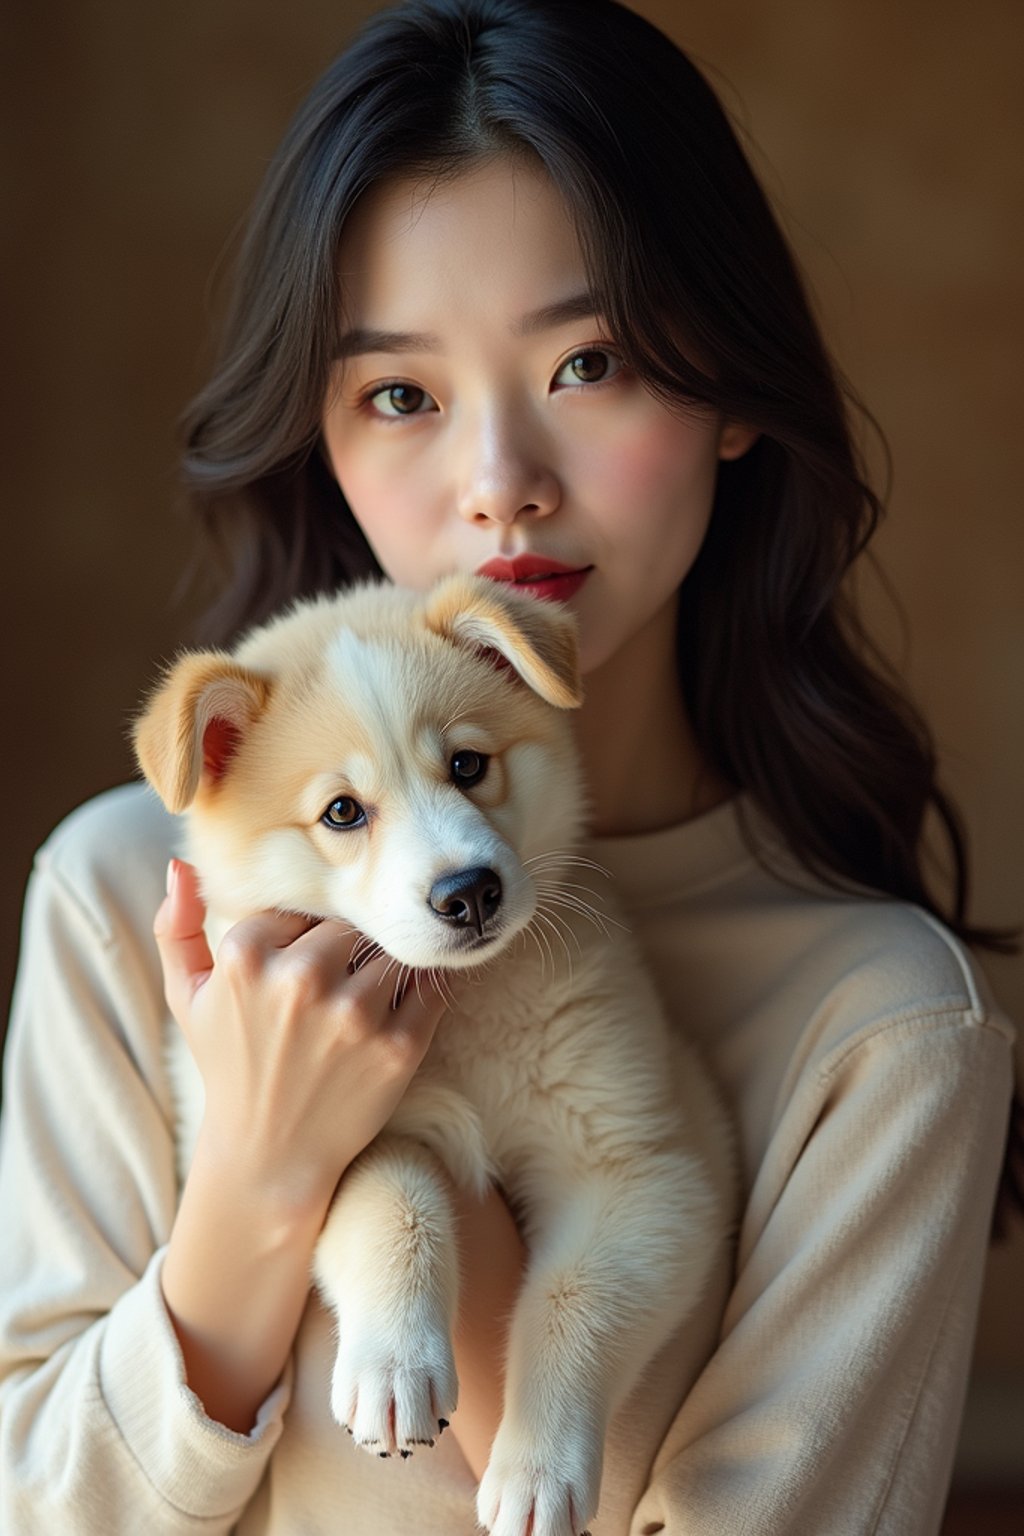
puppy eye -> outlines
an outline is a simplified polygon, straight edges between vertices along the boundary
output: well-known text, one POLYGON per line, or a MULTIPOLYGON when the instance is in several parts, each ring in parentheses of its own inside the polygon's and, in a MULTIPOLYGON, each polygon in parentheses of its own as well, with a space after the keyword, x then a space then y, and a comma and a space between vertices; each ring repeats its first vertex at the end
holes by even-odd
POLYGON ((365 824, 366 816, 363 807, 351 797, 340 797, 330 804, 321 817, 321 823, 332 829, 350 829, 365 824))
POLYGON ((451 771, 453 782, 464 788, 472 787, 481 781, 487 770, 489 759, 486 755, 470 750, 460 750, 451 759, 451 771))

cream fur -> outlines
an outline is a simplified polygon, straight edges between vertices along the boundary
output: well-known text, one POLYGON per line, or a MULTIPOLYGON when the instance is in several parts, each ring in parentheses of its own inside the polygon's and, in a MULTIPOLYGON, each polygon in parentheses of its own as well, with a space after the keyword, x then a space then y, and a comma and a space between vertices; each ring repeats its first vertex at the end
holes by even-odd
MULTIPOLYGON (((248 636, 231 656, 186 657, 170 671, 136 726, 137 753, 150 781, 169 801, 197 778, 186 812, 186 854, 198 867, 210 906, 212 943, 239 917, 271 906, 347 918, 405 966, 443 969, 455 1000, 393 1121, 344 1175, 315 1257, 316 1282, 339 1322, 331 1407, 358 1443, 378 1452, 429 1442, 457 1402, 450 1336, 459 1296, 454 1219, 446 1179, 481 1190, 497 1179, 520 1215, 531 1258, 511 1327, 504 1416, 478 1496, 479 1520, 497 1536, 523 1536, 532 1509, 534 1536, 576 1536, 597 1509, 604 1434, 612 1412, 639 1380, 644 1365, 695 1305, 729 1237, 731 1158, 721 1115, 701 1067, 668 1022, 599 871, 574 859, 585 803, 566 710, 580 701, 572 621, 563 610, 473 578, 449 578, 425 597, 376 584, 301 605, 248 636), (505 893, 486 948, 460 948, 425 898, 440 875, 478 865, 496 871, 505 893), (226 700, 238 742, 230 761, 195 775, 218 700, 226 700), (374 833, 323 829, 319 815, 342 792, 368 804, 374 833), (475 789, 454 786, 447 766, 456 751, 491 753, 487 775, 475 789), (510 665, 502 672, 481 646, 510 665)), ((177 1030, 171 1044, 180 1096, 183 1169, 202 1114, 202 1085, 177 1030)))

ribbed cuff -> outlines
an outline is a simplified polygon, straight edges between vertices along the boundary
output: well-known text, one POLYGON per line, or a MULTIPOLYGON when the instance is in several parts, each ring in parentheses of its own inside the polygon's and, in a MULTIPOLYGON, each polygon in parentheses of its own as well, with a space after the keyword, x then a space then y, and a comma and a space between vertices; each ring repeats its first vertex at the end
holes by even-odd
POLYGON ((108 1317, 99 1360, 100 1386, 110 1412, 132 1454, 155 1489, 176 1509, 195 1518, 222 1517, 242 1508, 253 1495, 281 1433, 291 1389, 291 1363, 259 1410, 252 1432, 242 1435, 208 1418, 198 1397, 187 1385, 182 1354, 162 1296, 160 1280, 165 1248, 157 1250, 139 1282, 120 1297, 108 1317))

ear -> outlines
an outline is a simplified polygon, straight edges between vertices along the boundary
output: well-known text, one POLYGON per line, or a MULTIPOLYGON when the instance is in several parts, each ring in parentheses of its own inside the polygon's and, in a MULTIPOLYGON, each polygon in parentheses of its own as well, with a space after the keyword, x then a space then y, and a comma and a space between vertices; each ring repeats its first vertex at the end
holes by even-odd
POLYGON ((732 461, 740 458, 751 448, 761 434, 756 430, 742 423, 726 420, 722 425, 719 436, 718 451, 718 458, 723 461, 732 461))
POLYGON ((541 698, 562 709, 579 707, 582 697, 575 618, 565 609, 482 577, 457 575, 443 579, 429 594, 423 614, 428 628, 445 638, 473 650, 483 649, 496 651, 541 698))
POLYGON ((133 726, 133 743, 140 768, 169 811, 179 813, 190 806, 203 780, 215 785, 222 780, 246 731, 264 708, 270 693, 269 680, 238 665, 229 655, 218 651, 186 654, 170 667, 133 726))

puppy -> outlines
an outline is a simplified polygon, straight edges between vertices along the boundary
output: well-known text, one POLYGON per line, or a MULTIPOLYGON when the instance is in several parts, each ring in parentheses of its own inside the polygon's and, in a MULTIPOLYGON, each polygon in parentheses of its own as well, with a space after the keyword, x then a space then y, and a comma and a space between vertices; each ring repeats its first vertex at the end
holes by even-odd
MULTIPOLYGON (((721 1254, 732 1216, 722 1196, 728 1137, 699 1064, 669 1027, 627 932, 609 913, 598 869, 573 851, 582 834, 584 794, 567 711, 581 703, 574 622, 566 609, 478 578, 450 576, 425 595, 375 583, 297 605, 226 652, 186 654, 171 667, 134 726, 138 763, 166 806, 185 818, 185 855, 200 871, 213 947, 241 917, 270 908, 345 919, 402 967, 443 973, 453 1003, 390 1124, 344 1174, 315 1253, 315 1282, 338 1319, 331 1410, 359 1444, 380 1454, 428 1443, 457 1404, 451 1333, 458 1297, 458 1255, 450 1188, 501 1185, 519 1218, 530 1260, 510 1328, 503 1418, 478 1495, 479 1520, 498 1536, 547 1536, 577 1535, 597 1507, 606 1425, 652 1355, 692 1310, 721 1254)), ((202 1085, 179 1031, 170 1041, 180 1093, 183 1169, 202 1117, 202 1085)))

